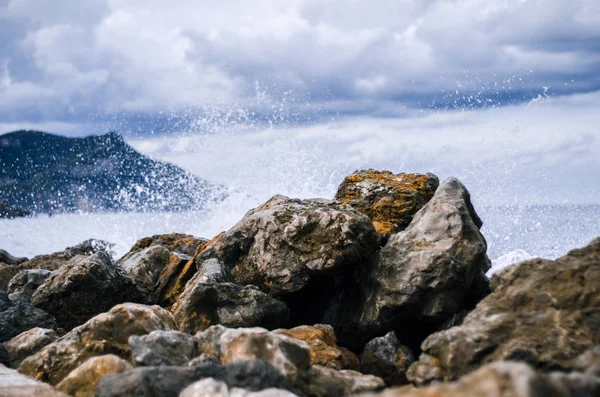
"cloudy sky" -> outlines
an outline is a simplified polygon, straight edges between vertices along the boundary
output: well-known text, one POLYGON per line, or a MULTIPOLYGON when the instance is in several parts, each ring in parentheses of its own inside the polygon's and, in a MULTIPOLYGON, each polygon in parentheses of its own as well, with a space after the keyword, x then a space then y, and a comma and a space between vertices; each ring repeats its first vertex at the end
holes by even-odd
POLYGON ((233 179, 257 186, 249 175, 278 167, 277 183, 264 190, 309 195, 300 185, 287 186, 294 177, 333 179, 319 182, 329 190, 348 169, 375 166, 400 171, 435 171, 443 176, 453 174, 469 181, 480 195, 513 203, 526 197, 532 202, 600 202, 600 46, 600 0, 170 0, 0 0, 0 133, 22 128, 35 128, 67 135, 83 135, 116 129, 125 134, 135 147, 147 154, 176 163, 210 179, 225 183, 233 179))

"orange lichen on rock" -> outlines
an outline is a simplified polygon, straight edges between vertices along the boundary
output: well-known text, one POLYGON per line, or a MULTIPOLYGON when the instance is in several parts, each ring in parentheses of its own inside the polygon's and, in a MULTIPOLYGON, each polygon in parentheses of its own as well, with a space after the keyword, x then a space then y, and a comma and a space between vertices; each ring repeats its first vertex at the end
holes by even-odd
POLYGON ((187 255, 193 255, 197 248, 205 244, 207 240, 198 238, 194 236, 180 233, 169 233, 171 234, 156 235, 139 239, 131 249, 131 251, 147 248, 154 245, 159 245, 163 246, 171 251, 177 251, 187 255))
POLYGON ((438 178, 432 174, 394 174, 388 171, 379 171, 370 169, 356 172, 346 177, 339 187, 334 199, 351 206, 371 219, 378 233, 388 236, 404 229, 411 221, 415 213, 430 200, 439 184, 438 178))
POLYGON ((318 324, 313 326, 301 326, 290 329, 279 329, 272 332, 304 341, 309 345, 310 351, 310 361, 311 365, 318 365, 338 370, 347 369, 358 370, 360 365, 357 356, 349 350, 345 348, 337 346, 336 336, 332 327, 327 325, 318 324))

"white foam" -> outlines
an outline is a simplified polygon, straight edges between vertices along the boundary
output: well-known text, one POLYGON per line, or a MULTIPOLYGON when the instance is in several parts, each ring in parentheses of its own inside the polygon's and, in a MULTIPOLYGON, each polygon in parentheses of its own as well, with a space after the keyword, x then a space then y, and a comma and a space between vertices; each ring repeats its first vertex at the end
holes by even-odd
POLYGON ((506 253, 492 261, 492 266, 486 274, 489 278, 496 272, 507 267, 524 261, 530 259, 534 257, 525 251, 521 249, 516 249, 516 250, 506 253))

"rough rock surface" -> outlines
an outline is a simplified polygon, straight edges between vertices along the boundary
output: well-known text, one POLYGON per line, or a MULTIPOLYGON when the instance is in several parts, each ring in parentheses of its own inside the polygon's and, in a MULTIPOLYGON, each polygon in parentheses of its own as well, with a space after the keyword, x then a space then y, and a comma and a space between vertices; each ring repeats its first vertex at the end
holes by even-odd
POLYGON ((19 265, 12 265, 0 262, 0 290, 6 291, 8 289, 8 285, 10 281, 15 275, 19 273, 20 269, 19 265))
POLYGON ((492 294, 482 301, 477 306, 464 320, 461 325, 432 335, 423 342, 422 347, 424 353, 409 371, 408 376, 411 381, 420 384, 435 380, 446 380, 455 379, 491 361, 510 360, 523 361, 543 370, 559 369, 568 370, 573 368, 572 360, 585 351, 600 343, 600 250, 600 239, 596 239, 585 248, 574 250, 555 261, 536 259, 512 266, 496 273, 492 280, 492 294))
POLYGON ((138 366, 159 366, 163 365, 180 366, 185 364, 197 355, 197 346, 196 339, 191 335, 176 331, 172 331, 156 330, 147 335, 137 336, 130 336, 129 343, 132 349, 134 363, 138 366))
POLYGON ((73 397, 94 397, 96 386, 102 377, 108 374, 119 373, 125 372, 133 369, 133 366, 127 361, 114 355, 102 355, 104 356, 93 357, 89 359, 68 374, 55 388, 73 397))
POLYGON ((202 279, 205 274, 200 270, 187 285, 185 289, 172 309, 181 331, 192 333, 204 330, 215 323, 230 327, 242 327, 263 326, 271 329, 285 324, 290 316, 286 304, 262 292, 254 286, 243 287, 232 283, 217 283, 205 284, 202 279))
POLYGON ((8 368, 0 364, 0 397, 69 397, 63 393, 44 383, 39 382, 20 374, 16 371, 8 368))
POLYGON ((126 360, 131 360, 131 349, 128 343, 129 336, 147 334, 155 330, 167 330, 177 328, 170 312, 157 306, 148 306, 130 303, 116 305, 109 312, 98 315, 81 326, 77 327, 55 342, 45 347, 37 353, 24 360, 19 368, 19 372, 54 385, 58 383, 74 369, 91 357, 109 354, 114 354, 126 360))
POLYGON ((362 373, 375 375, 383 379, 388 386, 396 385, 400 385, 408 383, 406 373, 409 367, 415 360, 414 354, 408 347, 401 345, 394 332, 390 332, 384 336, 376 338, 367 343, 360 357, 360 369, 362 373))
POLYGON ((58 325, 54 317, 42 310, 31 306, 28 302, 22 300, 16 301, 11 301, 5 291, 0 291, 0 343, 5 342, 22 333, 33 328, 38 327, 56 329, 58 325))
POLYGON ((332 201, 317 199, 305 200, 291 199, 284 196, 275 196, 264 204, 248 212, 241 221, 198 254, 194 260, 200 270, 207 259, 216 258, 221 262, 234 281, 241 285, 253 284, 271 295, 284 295, 301 290, 308 285, 312 278, 323 273, 361 266, 374 252, 378 246, 379 238, 369 218, 349 207, 332 201))
POLYGON ((196 382, 187 387, 180 393, 179 397, 296 397, 297 395, 286 390, 271 388, 263 390, 259 392, 252 392, 244 389, 236 388, 230 389, 225 382, 219 381, 212 378, 207 378, 196 382))
POLYGON ((548 374, 543 374, 535 371, 526 364, 506 361, 489 364, 455 382, 449 383, 437 383, 431 386, 423 388, 411 388, 392 389, 376 394, 370 394, 362 397, 478 397, 483 396, 506 397, 570 397, 574 396, 585 397, 594 397, 600 395, 600 378, 580 373, 565 374, 556 372, 548 374))
POLYGON ((338 346, 334 330, 330 325, 318 324, 313 326, 301 326, 290 329, 279 329, 272 332, 276 334, 280 334, 304 341, 309 345, 310 353, 310 365, 318 365, 339 370, 344 369, 350 369, 359 370, 359 361, 355 354, 345 348, 338 346))
POLYGON ((17 368, 24 359, 36 353, 45 346, 57 340, 59 336, 54 329, 33 328, 18 335, 3 344, 4 347, 10 358, 10 366, 13 368, 17 368))
POLYGON ((127 302, 143 302, 144 298, 131 279, 123 269, 113 264, 108 254, 101 251, 87 257, 77 256, 60 268, 40 286, 31 298, 32 305, 42 309, 55 316, 61 326, 68 330, 81 324, 97 314, 105 312, 117 304, 127 302))
POLYGON ((172 252, 177 252, 189 256, 193 256, 198 248, 207 242, 208 240, 190 235, 179 233, 172 233, 168 234, 156 235, 143 238, 137 241, 131 249, 130 252, 132 252, 157 245, 163 246, 172 252))
POLYGON ((102 240, 92 239, 88 239, 74 246, 66 248, 65 250, 51 254, 37 256, 28 261, 24 262, 20 265, 20 269, 35 269, 56 270, 63 265, 76 256, 89 256, 101 251, 105 252, 110 255, 112 255, 112 248, 113 244, 102 240))
POLYGON ((53 272, 45 269, 26 269, 28 270, 23 270, 16 274, 10 281, 8 285, 7 291, 11 300, 17 300, 22 299, 28 301, 30 301, 32 295, 37 289, 53 272))
POLYGON ((316 365, 310 368, 308 384, 303 388, 310 396, 327 397, 345 396, 353 394, 375 391, 382 389, 385 385, 382 379, 372 375, 365 375, 353 370, 345 370, 337 371, 333 369, 316 365))
POLYGON ((117 265, 125 269, 139 289, 147 295, 152 294, 155 286, 163 270, 168 265, 170 253, 168 249, 159 245, 152 245, 150 247, 130 252, 120 259, 117 265))
POLYGON ((388 236, 403 230, 408 226, 416 212, 431 199, 439 184, 438 178, 432 174, 394 174, 388 171, 378 171, 370 169, 356 172, 346 177, 339 187, 335 199, 356 209, 371 219, 378 233, 388 236))

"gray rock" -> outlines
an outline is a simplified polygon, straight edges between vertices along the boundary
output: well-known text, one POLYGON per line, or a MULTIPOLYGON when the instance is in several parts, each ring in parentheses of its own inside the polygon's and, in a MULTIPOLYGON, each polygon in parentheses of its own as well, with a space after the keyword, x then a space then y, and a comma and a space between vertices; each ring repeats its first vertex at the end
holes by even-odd
POLYGON ((204 353, 194 358, 184 365, 189 367, 209 363, 220 364, 220 362, 219 358, 213 355, 204 353))
POLYGON ((264 293, 252 286, 243 287, 232 283, 224 283, 206 284, 197 281, 203 277, 204 273, 200 272, 189 281, 172 310, 180 328, 183 332, 194 333, 203 330, 214 324, 220 324, 230 327, 242 327, 263 326, 269 328, 275 328, 283 325, 288 321, 289 312, 286 304, 264 293))
POLYGON ((32 295, 37 289, 53 272, 45 269, 30 269, 26 270, 23 270, 16 274, 9 282, 7 291, 11 300, 17 300, 22 299, 28 301, 30 300, 32 295))
POLYGON ((0 291, 0 343, 5 342, 26 331, 36 327, 57 329, 58 325, 56 319, 51 315, 40 309, 31 306, 28 302, 20 300, 12 302, 4 291, 0 291))
POLYGON ((2 344, 10 358, 10 366, 13 368, 17 368, 24 359, 36 353, 45 346, 57 340, 59 336, 54 329, 33 328, 18 335, 6 342, 2 344))
POLYGON ((164 247, 158 245, 154 245, 147 248, 130 252, 120 259, 118 265, 126 270, 140 290, 149 296, 154 290, 154 288, 163 270, 169 261, 170 251, 164 247))
POLYGON ((32 305, 46 311, 55 316, 62 327, 69 330, 83 323, 96 315, 107 311, 117 304, 127 302, 143 302, 144 298, 125 270, 113 264, 109 255, 101 251, 87 257, 79 256, 74 258, 60 268, 41 285, 32 296, 31 301, 32 305))
POLYGON ((408 383, 406 373, 409 367, 415 360, 414 355, 408 347, 401 345, 394 332, 390 332, 384 336, 376 338, 367 343, 360 357, 360 368, 362 373, 375 375, 383 379, 388 386, 400 385, 408 383))
POLYGON ((191 335, 176 331, 170 331, 156 330, 147 335, 139 336, 134 335, 129 338, 129 343, 132 349, 134 363, 138 366, 159 366, 163 365, 180 366, 189 361, 197 355, 197 350, 196 339, 191 335))
POLYGON ((28 261, 28 258, 22 257, 15 257, 6 251, 2 249, 0 249, 0 262, 4 263, 8 265, 18 265, 21 263, 28 261))
POLYGON ((230 389, 225 382, 219 381, 212 378, 206 378, 190 385, 180 393, 179 397, 297 397, 297 395, 286 390, 282 389, 269 388, 258 392, 252 392, 244 389, 236 388, 230 389))
POLYGON ((311 367, 308 378, 308 383, 303 387, 307 394, 317 397, 329 397, 346 396, 354 394, 376 391, 384 388, 385 384, 382 379, 372 375, 365 375, 359 372, 351 370, 343 370, 339 371, 332 369, 316 365, 311 367))
POLYGON ((68 397, 68 396, 48 385, 34 380, 0 364, 0 396, 5 397, 68 397))

